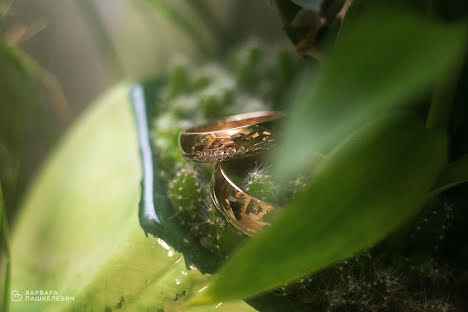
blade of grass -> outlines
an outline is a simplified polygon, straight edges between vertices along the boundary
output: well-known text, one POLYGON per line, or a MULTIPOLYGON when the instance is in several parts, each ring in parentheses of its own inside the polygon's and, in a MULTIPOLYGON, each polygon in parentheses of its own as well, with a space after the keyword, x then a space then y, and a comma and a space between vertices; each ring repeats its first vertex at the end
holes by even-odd
POLYGON ((428 190, 436 178, 445 160, 446 143, 445 136, 425 128, 423 120, 406 115, 381 120, 367 126, 349 139, 328 158, 317 174, 307 190, 283 210, 271 226, 254 237, 238 250, 215 277, 212 283, 194 303, 203 304, 248 297, 285 284, 305 275, 313 273, 376 243, 403 223, 418 210, 425 200, 428 190))
POLYGON ((167 2, 163 0, 147 0, 147 2, 161 14, 176 26, 189 37, 196 46, 203 54, 210 55, 211 51, 210 45, 206 41, 202 33, 198 29, 198 28, 190 23, 189 20, 180 13, 171 5, 167 2))
POLYGON ((109 63, 109 67, 113 70, 115 74, 118 78, 122 77, 123 73, 123 69, 122 65, 118 56, 117 50, 112 40, 110 35, 107 31, 105 26, 101 18, 98 10, 94 1, 92 0, 82 0, 76 2, 80 9, 89 26, 90 31, 93 33, 97 44, 100 48, 102 55, 103 59, 109 63))

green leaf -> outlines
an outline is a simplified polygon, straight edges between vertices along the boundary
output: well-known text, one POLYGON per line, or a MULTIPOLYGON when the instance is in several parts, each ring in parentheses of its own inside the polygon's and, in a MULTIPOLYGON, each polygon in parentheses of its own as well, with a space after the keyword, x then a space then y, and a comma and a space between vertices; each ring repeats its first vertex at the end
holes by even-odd
POLYGON ((448 25, 437 23, 404 10, 392 8, 366 9, 361 14, 345 24, 331 54, 318 73, 310 71, 305 74, 297 90, 285 127, 282 143, 274 157, 277 175, 287 177, 302 170, 308 166, 317 152, 325 153, 363 122, 386 114, 392 108, 406 103, 426 89, 436 78, 445 73, 458 63, 468 37, 465 25, 448 25))
MULTIPOLYGON (((181 255, 170 248, 161 240, 145 236, 138 219, 138 206, 141 174, 134 121, 128 97, 130 86, 120 85, 96 102, 77 122, 63 139, 42 170, 27 196, 16 224, 11 246, 12 262, 12 289, 21 292, 23 301, 10 302, 11 311, 112 311, 120 309, 127 311, 191 311, 181 306, 186 298, 199 290, 206 283, 208 278, 195 269, 188 270, 181 255), (26 301, 26 291, 57 291, 59 296, 73 296, 75 301, 63 302, 42 302, 26 301)), ((242 301, 223 305, 223 311, 255 311, 242 301)), ((214 306, 202 311, 216 311, 214 306)))
POLYGON ((445 136, 425 128, 423 121, 413 117, 393 116, 366 126, 350 138, 329 157, 320 169, 310 187, 287 207, 282 212, 270 227, 256 235, 242 247, 220 271, 203 296, 194 302, 202 303, 241 298, 245 298, 294 280, 307 274, 312 273, 349 256, 358 251, 373 245, 404 222, 415 213, 425 200, 427 192, 444 163, 446 146, 445 136))

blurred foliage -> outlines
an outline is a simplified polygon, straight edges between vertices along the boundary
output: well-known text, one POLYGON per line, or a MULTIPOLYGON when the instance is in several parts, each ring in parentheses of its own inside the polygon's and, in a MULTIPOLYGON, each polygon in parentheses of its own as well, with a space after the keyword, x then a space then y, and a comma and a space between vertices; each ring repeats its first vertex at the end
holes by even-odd
MULTIPOLYGON (((245 244, 219 273, 214 282, 196 302, 200 303, 226 299, 244 298, 293 280, 331 264, 375 243, 404 222, 421 206, 445 158, 444 145, 437 144, 428 149, 421 146, 428 131, 410 129, 401 125, 393 130, 395 137, 393 146, 390 137, 376 140, 383 146, 371 148, 374 138, 362 136, 363 153, 353 156, 352 148, 340 148, 319 169, 309 188, 285 210, 270 227, 245 244), (418 132, 412 143, 405 141, 418 132), (389 160, 393 152, 401 158, 389 160), (414 189, 405 183, 418 185, 419 190, 414 189), (386 164, 391 164, 387 172, 383 173, 386 164), (410 164, 413 151, 415 163, 410 164), (339 231, 349 219, 349 224, 339 231), (386 191, 379 193, 379 186, 386 191), (382 208, 380 218, 378 206, 382 208), (404 186, 399 190, 392 188, 404 186)), ((387 114, 388 109, 407 103, 438 78, 459 65, 466 42, 466 25, 443 26, 401 10, 380 8, 361 12, 358 19, 346 22, 332 51, 320 70, 306 76, 291 108, 290 118, 285 127, 285 134, 281 148, 275 155, 278 175, 283 179, 309 166, 316 152, 328 153, 339 143, 345 141, 345 146, 351 144, 349 133, 372 120, 377 121, 387 114), (356 42, 367 42, 366 49, 373 55, 366 54, 356 42), (437 52, 434 47, 444 47, 448 50, 437 52)), ((440 123, 433 121, 433 110, 438 105, 449 105, 435 95, 430 105, 428 126, 440 129, 440 123)), ((445 119, 446 114, 436 109, 436 118, 445 119)), ((438 140, 428 138, 428 148, 438 140)), ((371 127, 367 131, 376 135, 379 131, 371 127)))
MULTIPOLYGON (((282 19, 285 31, 302 59, 289 51, 275 50, 252 41, 232 55, 223 54, 227 47, 212 48, 211 39, 220 45, 231 39, 199 1, 189 4, 212 32, 198 29, 168 1, 148 1, 193 40, 203 54, 223 60, 224 65, 213 62, 203 66, 178 60, 166 72, 131 89, 127 84, 118 87, 99 100, 62 141, 28 195, 13 237, 13 289, 57 289, 60 294, 76 296, 70 304, 12 303, 12 310, 55 310, 86 311, 100 310, 215 311, 220 300, 242 299, 260 311, 445 311, 468 307, 463 291, 468 284, 467 268, 468 252, 460 242, 467 239, 466 184, 468 121, 468 68, 462 52, 466 45, 466 24, 458 22, 467 16, 466 4, 459 0, 414 1, 408 10, 394 3, 368 10, 370 1, 342 1, 273 0, 282 19), (245 167, 233 163, 234 179, 251 193, 274 202, 287 202, 270 227, 249 240, 217 214, 208 196, 210 165, 194 165, 181 158, 176 137, 182 129, 232 114, 265 109, 288 110, 290 118, 284 125, 284 139, 271 167, 269 159, 257 160, 245 167), (147 113, 136 125, 149 131, 149 137, 139 141, 151 146, 153 172, 143 172, 142 193, 148 186, 155 202, 140 201, 140 226, 156 238, 145 238, 135 215, 140 185, 137 145, 130 116, 129 92, 135 109, 142 104, 147 113), (187 297, 201 294, 194 302, 215 304, 209 307, 187 307, 187 297), (207 289, 209 275, 226 262, 207 289)), ((5 44, 8 63, 25 65, 20 52, 5 44)), ((22 95, 22 77, 4 87, 14 98, 22 95)), ((242 302, 222 303, 222 311, 253 311, 242 302)), ((22 70, 9 73, 8 77, 22 74, 22 70)))
POLYGON ((3 183, 5 191, 5 199, 7 203, 7 207, 16 205, 24 187, 24 181, 20 181, 20 177, 24 177, 24 169, 22 162, 25 156, 25 143, 24 141, 26 129, 24 129, 25 121, 30 115, 30 109, 33 109, 34 105, 28 105, 33 101, 34 95, 34 89, 30 76, 18 62, 10 52, 12 48, 8 46, 5 42, 0 41, 0 68, 2 68, 2 77, 0 80, 0 91, 2 95, 2 102, 0 116, 0 177, 3 183))
MULTIPOLYGON (((28 138, 35 135, 39 144, 51 145, 57 136, 53 132, 58 126, 66 123, 70 117, 70 111, 59 82, 55 77, 11 42, 8 41, 6 28, 0 32, 0 92, 1 96, 0 115, 0 178, 4 184, 6 207, 9 217, 17 208, 27 184, 27 180, 32 174, 32 170, 28 167, 30 160, 28 159, 35 148, 28 138), (41 99, 41 90, 46 90, 46 98, 51 102, 46 104, 41 99)), ((0 23, 3 23, 6 12, 2 12, 0 23)), ((21 41, 21 37, 9 41, 21 41)))

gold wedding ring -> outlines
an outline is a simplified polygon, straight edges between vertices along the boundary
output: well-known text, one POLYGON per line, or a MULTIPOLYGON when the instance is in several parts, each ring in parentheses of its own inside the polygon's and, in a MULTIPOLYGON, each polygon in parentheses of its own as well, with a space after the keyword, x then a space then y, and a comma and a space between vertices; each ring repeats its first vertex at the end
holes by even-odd
POLYGON ((201 162, 216 162, 211 181, 211 196, 216 208, 226 219, 230 223, 247 235, 251 235, 260 230, 269 223, 265 220, 265 216, 275 209, 272 205, 248 194, 236 185, 228 176, 223 165, 224 161, 254 156, 272 147, 276 140, 274 127, 278 118, 282 117, 283 113, 272 111, 261 111, 252 113, 240 114, 209 124, 189 129, 179 134, 179 146, 184 157, 201 162))
POLYGON ((234 183, 227 175, 223 167, 222 163, 218 162, 215 166, 212 177, 211 186, 211 195, 215 206, 222 215, 233 225, 247 235, 251 235, 258 231, 268 224, 265 220, 265 216, 274 210, 274 206, 247 194, 234 183))
POLYGON ((179 136, 179 146, 183 153, 184 157, 197 161, 206 162, 219 162, 254 155, 271 147, 275 140, 272 130, 276 120, 284 115, 280 112, 268 111, 257 112, 235 115, 223 120, 218 121, 211 124, 201 126, 189 129, 183 132, 179 136))

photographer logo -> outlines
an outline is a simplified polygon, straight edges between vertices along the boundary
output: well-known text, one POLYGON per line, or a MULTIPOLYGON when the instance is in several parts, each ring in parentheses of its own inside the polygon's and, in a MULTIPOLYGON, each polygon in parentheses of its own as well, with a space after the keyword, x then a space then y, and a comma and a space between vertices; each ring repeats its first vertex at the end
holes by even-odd
POLYGON ((20 301, 22 300, 22 296, 17 290, 13 290, 11 293, 11 300, 14 301, 20 301))
POLYGON ((23 294, 24 296, 24 301, 29 302, 57 302, 70 301, 74 301, 74 296, 60 295, 58 291, 53 289, 29 289, 31 290, 26 290, 21 293, 17 290, 13 290, 11 293, 11 301, 19 302, 23 300, 23 294))

